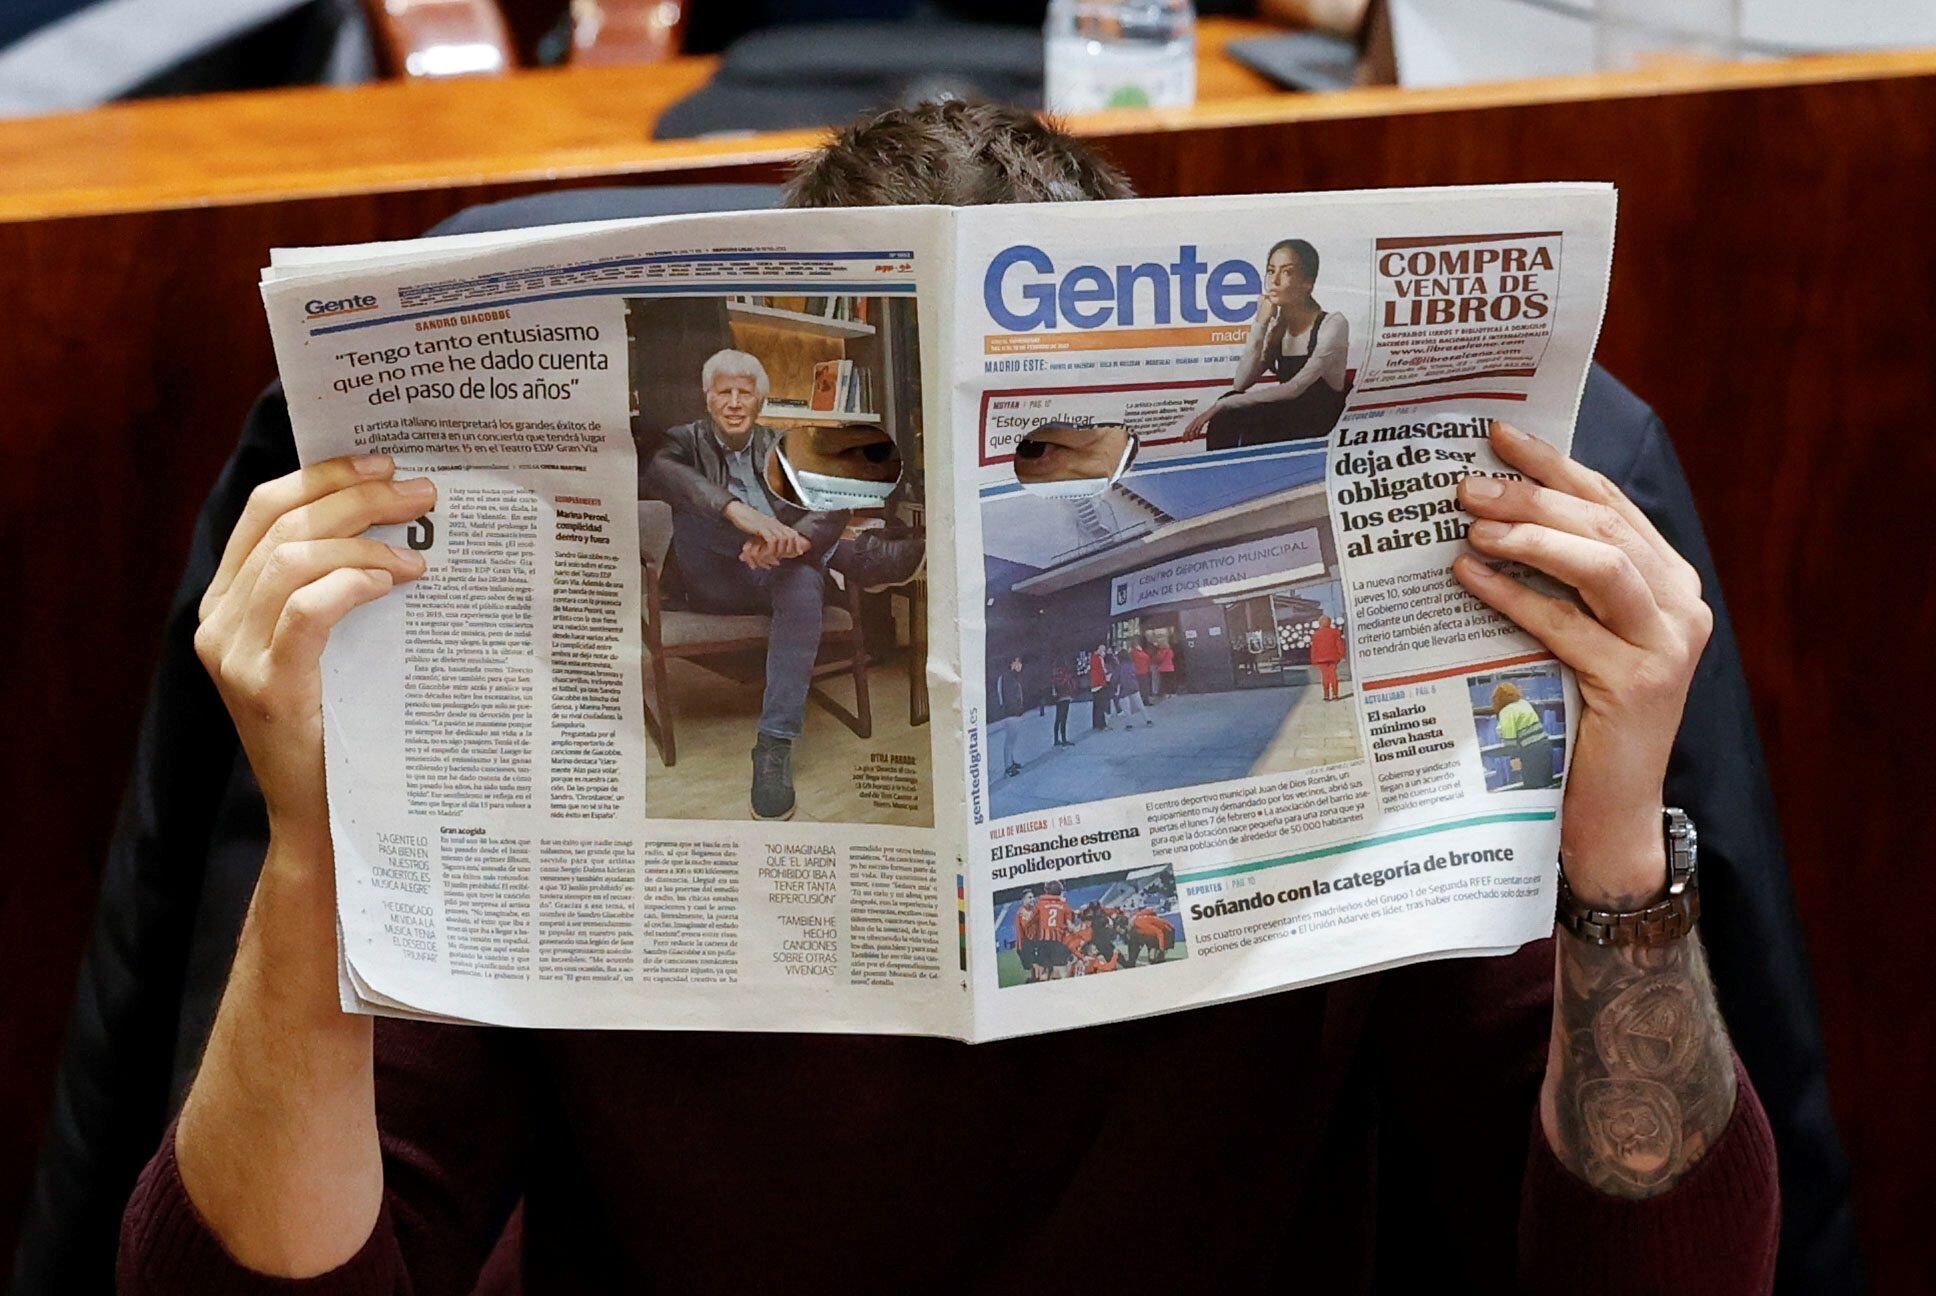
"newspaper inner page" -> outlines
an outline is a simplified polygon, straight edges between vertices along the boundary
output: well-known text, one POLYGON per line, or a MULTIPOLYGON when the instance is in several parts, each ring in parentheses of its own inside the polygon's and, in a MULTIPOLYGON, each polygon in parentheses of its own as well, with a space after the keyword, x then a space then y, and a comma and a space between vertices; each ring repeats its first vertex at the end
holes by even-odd
POLYGON ((438 483, 434 510, 379 537, 423 552, 426 575, 347 619, 325 654, 325 729, 346 1006, 359 1011, 548 1027, 777 1029, 969 1034, 958 815, 935 827, 934 743, 961 746, 945 673, 929 691, 925 543, 950 523, 945 469, 929 474, 925 425, 945 426, 946 386, 938 376, 951 271, 945 211, 713 214, 286 255, 264 276, 264 293, 302 460, 379 451, 438 483))
POLYGON ((1504 952, 1551 932, 1561 783, 1579 702, 1571 678, 1537 643, 1464 593, 1448 571, 1468 524, 1454 499, 1462 476, 1505 472, 1484 441, 1494 417, 1567 448, 1605 305, 1616 201, 1609 186, 1545 185, 970 209, 958 216, 952 391, 960 510, 957 541, 976 1036, 984 1039, 1107 1021, 1457 953, 1504 952))

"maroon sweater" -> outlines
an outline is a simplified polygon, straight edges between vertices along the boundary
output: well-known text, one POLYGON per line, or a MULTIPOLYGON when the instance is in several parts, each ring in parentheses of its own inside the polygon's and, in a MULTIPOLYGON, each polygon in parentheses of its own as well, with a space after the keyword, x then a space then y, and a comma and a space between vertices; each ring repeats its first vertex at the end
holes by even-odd
POLYGON ((138 1184, 124 1221, 119 1275, 126 1294, 467 1293, 520 1198, 525 1204, 510 1263, 529 1293, 791 1289, 1033 1291, 1074 1271, 1160 1272, 1165 1286, 1242 1289, 1266 1280, 1319 1292, 1444 1290, 1735 1295, 1771 1289, 1778 1221, 1775 1157, 1767 1121, 1744 1074, 1733 1121, 1704 1159, 1669 1194, 1634 1203, 1593 1192, 1554 1161, 1534 1112, 1547 1049, 1553 954, 1548 940, 1506 958, 1431 963, 1323 987, 1106 1027, 972 1047, 936 1040, 861 1036, 512 1032, 381 1021, 376 1028, 377 1094, 388 1198, 372 1238, 344 1267, 303 1284, 258 1277, 231 1261, 186 1198, 168 1135, 138 1184))

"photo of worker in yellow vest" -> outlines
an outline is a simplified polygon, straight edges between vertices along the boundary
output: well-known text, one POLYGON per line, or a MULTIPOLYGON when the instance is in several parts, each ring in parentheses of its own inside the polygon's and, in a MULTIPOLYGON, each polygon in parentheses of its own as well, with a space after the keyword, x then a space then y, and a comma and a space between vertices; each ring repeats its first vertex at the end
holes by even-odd
POLYGON ((1549 788, 1559 785, 1564 766, 1565 720, 1564 692, 1556 662, 1547 662, 1469 678, 1467 683, 1480 743, 1487 791, 1496 792, 1549 788))

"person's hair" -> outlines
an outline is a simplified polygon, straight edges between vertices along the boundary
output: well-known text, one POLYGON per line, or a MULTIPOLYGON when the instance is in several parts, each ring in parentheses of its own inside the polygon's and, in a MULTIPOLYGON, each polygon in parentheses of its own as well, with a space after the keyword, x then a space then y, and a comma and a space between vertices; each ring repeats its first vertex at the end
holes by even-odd
POLYGON ((1023 664, 1023 658, 1019 655, 1015 655, 1011 657, 1009 664, 1011 667, 1018 666, 1023 664))
POLYGON ((1063 894, 1063 890, 1062 883, 1058 880, 1050 880, 1045 887, 1045 893, 1059 896, 1063 894))
POLYGON ((1114 165, 1056 124, 1009 105, 946 99, 876 112, 839 131, 832 140, 803 160, 785 187, 786 207, 850 207, 926 204, 958 206, 1129 198, 1135 196, 1126 178, 1114 165))
POLYGON ((1318 277, 1320 262, 1319 254, 1313 244, 1303 239, 1289 238, 1280 240, 1271 246, 1266 257, 1266 263, 1281 250, 1289 250, 1296 256, 1298 269, 1314 282, 1318 277))
POLYGON ((1502 681, 1494 686, 1492 693, 1492 704, 1495 711, 1501 710, 1512 703, 1524 699, 1520 689, 1510 681, 1502 681))
POLYGON ((746 352, 728 348, 716 352, 705 361, 701 371, 702 389, 708 392, 719 377, 747 377, 753 379, 758 397, 764 401, 770 393, 770 379, 764 366, 758 358, 746 352))
POLYGON ((1330 626, 1332 623, 1332 618, 1327 614, 1321 614, 1318 619, 1319 626, 1330 626))

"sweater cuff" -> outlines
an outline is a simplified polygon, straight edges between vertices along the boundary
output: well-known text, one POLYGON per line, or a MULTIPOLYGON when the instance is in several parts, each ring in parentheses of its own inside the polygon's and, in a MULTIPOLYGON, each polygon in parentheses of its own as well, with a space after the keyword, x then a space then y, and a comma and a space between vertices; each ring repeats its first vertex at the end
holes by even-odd
POLYGON ((269 1276, 249 1268, 231 1256, 194 1205, 182 1181, 176 1157, 175 1126, 171 1123, 157 1152, 139 1178, 123 1218, 117 1268, 117 1290, 127 1296, 161 1296, 173 1293, 192 1293, 199 1296, 385 1296, 397 1290, 397 1241, 387 1201, 382 1207, 372 1233, 355 1255, 331 1271, 304 1279, 269 1276))
POLYGON ((1522 1198, 1519 1246, 1523 1288, 1530 1293, 1563 1292, 1576 1296, 1598 1293, 1701 1292, 1705 1296, 1764 1293, 1772 1289, 1780 1211, 1775 1148, 1767 1117, 1737 1057, 1737 1096, 1729 1123, 1699 1162, 1667 1192, 1647 1199, 1623 1199, 1596 1190, 1566 1169, 1551 1151, 1536 1111, 1522 1198))

